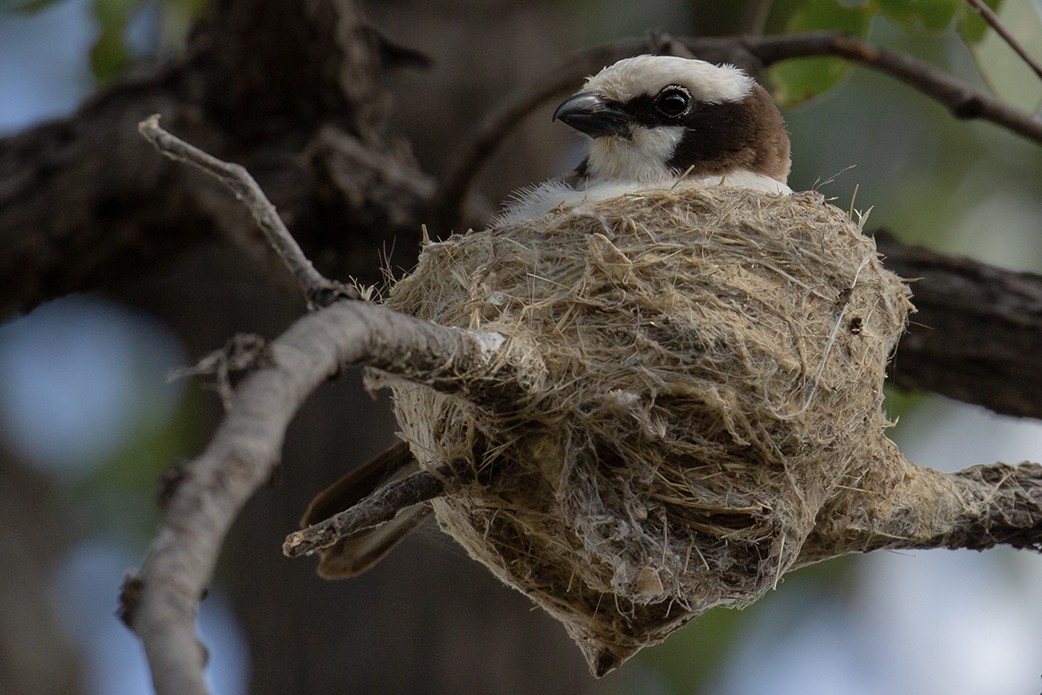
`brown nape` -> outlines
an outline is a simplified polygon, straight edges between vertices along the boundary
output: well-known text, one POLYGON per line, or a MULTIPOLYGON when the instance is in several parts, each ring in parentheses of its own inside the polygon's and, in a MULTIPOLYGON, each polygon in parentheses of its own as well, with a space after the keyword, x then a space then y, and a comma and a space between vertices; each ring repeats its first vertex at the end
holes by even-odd
POLYGON ((785 183, 789 173, 791 165, 789 136, 783 118, 768 92, 757 84, 752 92, 746 100, 754 123, 759 125, 754 130, 760 141, 754 145, 754 151, 757 155, 750 168, 754 171, 765 174, 785 183))
POLYGON ((751 94, 742 103, 726 102, 715 104, 698 103, 686 120, 687 134, 666 165, 679 173, 689 172, 692 177, 724 175, 736 169, 745 169, 768 176, 784 183, 790 170, 790 145, 784 122, 769 94, 760 85, 755 85, 751 94))

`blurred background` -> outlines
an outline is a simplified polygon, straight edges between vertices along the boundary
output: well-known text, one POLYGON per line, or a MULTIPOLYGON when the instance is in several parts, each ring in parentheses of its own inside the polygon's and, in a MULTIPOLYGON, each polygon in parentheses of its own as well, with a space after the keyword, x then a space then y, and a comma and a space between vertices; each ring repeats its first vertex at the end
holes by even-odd
MULTIPOLYGON (((328 692, 679 693, 1022 694, 1042 691, 1042 557, 1014 551, 881 553, 832 561, 791 574, 765 599, 745 611, 714 610, 599 682, 588 676, 580 654, 555 623, 497 582, 430 525, 369 574, 350 582, 326 583, 314 576, 310 562, 283 559, 279 546, 312 493, 394 441, 387 397, 370 400, 353 374, 322 387, 291 427, 280 474, 250 502, 228 540, 217 575, 202 608, 200 631, 211 652, 209 672, 217 692, 328 692)), ((149 693, 151 688, 140 643, 114 616, 122 575, 139 564, 156 521, 155 489, 164 468, 198 454, 221 416, 217 397, 200 382, 167 378, 241 330, 276 336, 302 311, 298 299, 272 285, 263 269, 218 240, 118 292, 67 296, 0 324, 0 648, 0 691, 7 693, 149 693)), ((1042 272, 1042 149, 986 123, 957 121, 917 92, 883 76, 855 67, 821 95, 783 109, 793 139, 793 189, 819 188, 843 209, 871 210, 867 229, 885 227, 902 240, 1018 270, 1042 272)), ((395 98, 394 123, 410 140, 422 168, 438 178, 459 142, 497 100, 582 48, 663 28, 677 35, 705 35, 757 28, 775 32, 798 26, 797 3, 652 1, 633 7, 617 0, 373 2, 361 3, 375 24, 395 40, 431 56, 433 68, 387 79, 395 98)), ((0 0, 0 137, 13 136, 44 120, 69 117, 86 98, 129 65, 176 54, 203 0, 0 0)), ((946 471, 994 461, 1042 460, 1042 425, 930 396, 890 393, 886 406, 898 423, 890 433, 910 460, 946 471)), ((872 41, 914 55, 1038 114, 1040 83, 991 34, 969 46, 952 20, 936 28, 875 13, 863 28, 872 41)), ((551 103, 521 126, 479 176, 479 189, 491 199, 574 166, 580 143, 567 129, 550 123, 551 103)), ((1008 0, 1000 8, 1004 22, 1042 56, 1042 0, 1008 0)), ((419 236, 395 244, 412 250, 419 236)), ((373 268, 386 249, 372 249, 373 268)))

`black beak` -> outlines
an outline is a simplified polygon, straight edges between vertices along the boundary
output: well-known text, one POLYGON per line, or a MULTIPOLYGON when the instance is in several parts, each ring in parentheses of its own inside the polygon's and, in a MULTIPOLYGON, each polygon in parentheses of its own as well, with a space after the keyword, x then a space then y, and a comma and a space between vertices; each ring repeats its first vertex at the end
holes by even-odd
POLYGON ((630 137, 629 116, 624 112, 617 109, 600 97, 590 93, 578 93, 562 103, 553 114, 553 120, 558 120, 594 138, 611 135, 625 137, 630 137))

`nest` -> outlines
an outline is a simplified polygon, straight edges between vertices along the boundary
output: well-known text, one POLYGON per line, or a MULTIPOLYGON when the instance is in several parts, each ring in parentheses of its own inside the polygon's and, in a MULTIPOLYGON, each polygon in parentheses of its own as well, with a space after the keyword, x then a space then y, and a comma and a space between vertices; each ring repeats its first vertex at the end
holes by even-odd
POLYGON ((393 380, 396 411, 404 436, 425 470, 462 462, 472 473, 432 506, 441 527, 505 583, 520 590, 562 622, 599 676, 715 605, 742 606, 757 600, 795 565, 822 509, 835 509, 839 498, 880 465, 900 457, 883 434, 888 423, 881 410, 884 369, 910 309, 908 289, 881 265, 874 245, 847 216, 814 193, 774 196, 727 188, 693 188, 606 200, 518 224, 461 235, 424 247, 417 269, 390 290, 388 306, 445 325, 493 331, 535 347, 548 387, 527 401, 496 409, 393 380))

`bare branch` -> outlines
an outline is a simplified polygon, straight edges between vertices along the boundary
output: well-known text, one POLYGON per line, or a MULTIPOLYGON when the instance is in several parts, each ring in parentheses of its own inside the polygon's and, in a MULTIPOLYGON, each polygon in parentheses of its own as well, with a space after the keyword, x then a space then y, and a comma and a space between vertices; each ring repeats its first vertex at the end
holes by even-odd
POLYGON ((935 392, 952 398, 981 405, 999 413, 1042 419, 1042 352, 1037 348, 1042 342, 1042 275, 1005 270, 971 259, 941 254, 922 247, 903 245, 886 232, 875 232, 877 246, 890 270, 910 280, 916 311, 889 370, 893 383, 904 389, 935 392))
MULTIPOLYGON (((366 364, 438 389, 466 394, 473 402, 491 407, 515 404, 543 381, 542 366, 534 351, 494 333, 482 333, 442 327, 365 303, 340 301, 299 321, 264 351, 267 356, 229 401, 227 416, 202 456, 180 468, 176 486, 167 487, 164 517, 140 572, 127 578, 121 603, 123 620, 143 639, 157 693, 207 693, 202 674, 205 651, 193 633, 198 600, 212 572, 224 536, 242 506, 275 467, 288 423, 305 398, 343 364, 366 364)), ((338 288, 314 270, 259 187, 243 167, 221 161, 160 129, 157 115, 139 124, 142 134, 168 157, 194 165, 221 181, 245 202, 269 241, 312 300, 338 288)), ((443 484, 428 473, 406 480, 436 483, 420 490, 429 497, 435 495, 443 484)), ((389 503, 403 504, 401 495, 388 497, 389 503)), ((403 490, 385 490, 385 497, 403 490)))
POLYGON ((785 36, 768 36, 742 39, 749 50, 767 65, 793 58, 829 55, 844 58, 881 72, 901 81, 945 106, 956 117, 962 119, 979 119, 989 121, 1036 143, 1042 144, 1042 122, 995 99, 986 93, 928 64, 901 53, 879 47, 852 36, 830 32, 785 36))
POLYGON ((515 401, 542 381, 537 374, 532 380, 519 364, 534 365, 529 352, 497 335, 442 327, 366 303, 343 301, 305 316, 268 347, 275 363, 262 367, 242 381, 225 418, 204 453, 183 467, 177 487, 169 492, 164 515, 140 571, 127 582, 139 595, 128 601, 127 622, 144 643, 158 694, 206 693, 202 678, 203 650, 193 631, 198 601, 212 573, 223 538, 244 503, 270 475, 277 462, 288 423, 310 393, 345 364, 368 364, 441 390, 466 394, 471 400, 493 406, 515 401), (464 383, 459 376, 464 371, 476 372, 478 379, 464 383))
POLYGON ((819 523, 801 552, 799 564, 809 564, 852 552, 868 552, 881 549, 932 549, 939 548, 984 550, 1000 545, 1042 551, 1042 465, 1026 462, 1018 465, 999 463, 975 466, 950 474, 926 468, 910 467, 886 487, 852 495, 844 499, 843 506, 826 510, 819 515, 819 523))
POLYGON ((968 3, 1017 54, 1032 70, 1038 77, 1042 78, 1042 64, 1024 48, 1022 44, 1009 32, 989 6, 979 0, 967 0, 968 3))
POLYGON ((162 153, 173 160, 191 165, 214 177, 228 188, 250 211, 269 244, 273 248, 296 279, 312 307, 325 306, 340 299, 359 299, 357 290, 328 279, 317 272, 286 228, 275 208, 246 169, 240 165, 222 161, 167 132, 159 126, 159 114, 154 114, 139 124, 139 132, 162 153))
POLYGON ((440 476, 427 471, 421 471, 387 485, 348 509, 318 523, 289 535, 283 545, 283 553, 288 557, 299 557, 333 545, 340 539, 360 531, 377 526, 391 520, 401 511, 409 507, 443 495, 446 491, 447 482, 455 475, 447 469, 440 476))

